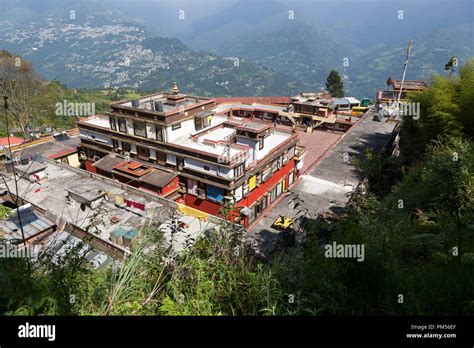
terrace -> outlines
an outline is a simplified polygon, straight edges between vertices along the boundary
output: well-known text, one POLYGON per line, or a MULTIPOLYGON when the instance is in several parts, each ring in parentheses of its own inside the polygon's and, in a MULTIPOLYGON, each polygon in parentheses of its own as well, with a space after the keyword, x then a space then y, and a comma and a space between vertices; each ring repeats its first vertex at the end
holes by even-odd
POLYGON ((192 135, 186 135, 176 139, 171 143, 189 148, 191 150, 196 150, 228 158, 244 158, 246 152, 248 151, 248 147, 236 144, 230 143, 230 140, 235 133, 235 129, 232 127, 228 127, 221 123, 216 126, 210 127, 192 135))

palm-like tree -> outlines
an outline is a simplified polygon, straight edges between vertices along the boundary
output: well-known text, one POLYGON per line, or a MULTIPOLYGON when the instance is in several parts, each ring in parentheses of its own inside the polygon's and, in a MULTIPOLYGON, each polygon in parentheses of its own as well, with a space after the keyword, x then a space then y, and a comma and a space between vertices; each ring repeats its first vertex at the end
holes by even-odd
POLYGON ((458 64, 458 62, 457 58, 453 56, 445 66, 444 68, 447 72, 448 70, 450 71, 449 76, 450 78, 455 69, 455 68, 458 64))

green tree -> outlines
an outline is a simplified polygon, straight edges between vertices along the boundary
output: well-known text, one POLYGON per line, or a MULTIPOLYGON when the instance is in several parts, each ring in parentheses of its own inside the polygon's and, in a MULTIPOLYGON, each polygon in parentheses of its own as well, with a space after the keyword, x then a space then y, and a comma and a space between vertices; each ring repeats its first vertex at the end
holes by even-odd
POLYGON ((401 138, 400 145, 403 153, 408 162, 413 162, 419 160, 425 153, 427 147, 430 142, 440 136, 465 136, 471 139, 474 135, 474 60, 471 59, 461 68, 459 76, 449 78, 438 75, 433 76, 433 82, 431 87, 420 93, 413 94, 409 96, 411 102, 420 104, 420 119, 414 119, 410 117, 405 117, 400 134, 401 138))
POLYGON ((340 75, 338 71, 334 70, 331 70, 327 78, 326 85, 326 87, 331 96, 339 98, 344 96, 344 85, 340 75))

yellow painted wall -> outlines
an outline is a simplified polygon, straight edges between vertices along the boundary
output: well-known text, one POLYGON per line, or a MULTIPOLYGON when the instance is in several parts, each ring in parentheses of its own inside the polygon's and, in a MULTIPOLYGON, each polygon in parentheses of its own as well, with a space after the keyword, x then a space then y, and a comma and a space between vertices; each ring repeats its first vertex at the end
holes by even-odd
POLYGON ((79 158, 77 153, 75 153, 67 156, 68 164, 71 166, 76 167, 80 167, 80 165, 79 158))
POLYGON ((249 180, 249 190, 251 191, 255 188, 256 184, 256 176, 252 176, 249 180))

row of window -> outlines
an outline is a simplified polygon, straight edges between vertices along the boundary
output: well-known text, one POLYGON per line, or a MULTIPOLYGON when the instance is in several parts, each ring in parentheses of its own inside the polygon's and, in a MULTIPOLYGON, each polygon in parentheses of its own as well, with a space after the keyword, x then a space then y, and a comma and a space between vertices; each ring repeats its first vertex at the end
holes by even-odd
MULTIPOLYGON (((163 128, 158 126, 151 126, 155 129, 150 133, 152 134, 147 134, 147 130, 146 123, 138 121, 133 121, 133 131, 135 136, 146 138, 150 138, 159 141, 164 142, 163 128)), ((110 126, 112 130, 117 131, 128 134, 128 129, 126 119, 120 117, 116 119, 113 117, 108 118, 110 122, 110 126)), ((175 130, 181 128, 181 122, 176 124, 172 125, 172 130, 175 130)))
MULTIPOLYGON (((113 148, 114 152, 117 152, 123 154, 129 153, 133 157, 134 153, 131 153, 131 144, 127 142, 121 141, 115 140, 117 139, 112 139, 113 148)), ((136 145, 136 152, 138 157, 145 160, 149 160, 151 154, 149 148, 136 145)), ((166 154, 161 151, 156 151, 156 160, 160 163, 166 163, 166 154)))

